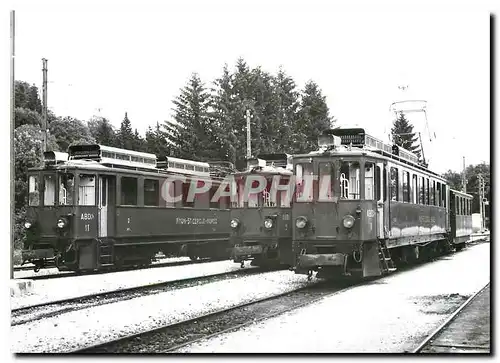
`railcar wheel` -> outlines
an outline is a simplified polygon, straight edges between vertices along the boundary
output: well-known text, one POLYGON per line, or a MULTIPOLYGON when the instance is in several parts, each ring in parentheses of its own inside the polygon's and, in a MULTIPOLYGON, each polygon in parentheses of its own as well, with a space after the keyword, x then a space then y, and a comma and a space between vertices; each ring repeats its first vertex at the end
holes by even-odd
POLYGON ((455 249, 458 253, 459 252, 465 247, 465 244, 463 243, 459 243, 461 244, 457 244, 455 245, 455 249))

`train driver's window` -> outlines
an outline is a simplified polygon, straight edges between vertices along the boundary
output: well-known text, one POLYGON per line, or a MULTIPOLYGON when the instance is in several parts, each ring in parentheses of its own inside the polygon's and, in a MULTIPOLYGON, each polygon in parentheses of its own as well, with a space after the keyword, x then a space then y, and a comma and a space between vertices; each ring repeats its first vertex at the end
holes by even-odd
POLYGON ((351 162, 345 161, 341 163, 340 173, 340 177, 339 177, 341 193, 340 197, 343 199, 360 199, 360 163, 355 161, 351 162))
POLYGON ((137 205, 138 182, 137 178, 129 177, 121 177, 121 205, 137 205))
POLYGON ((374 164, 372 163, 367 163, 369 162, 365 163, 365 192, 364 199, 367 200, 373 200, 375 196, 374 179, 375 173, 374 168, 374 164))
POLYGON ((39 182, 38 175, 30 175, 29 178, 29 205, 32 206, 39 206, 40 199, 39 190, 39 182))
POLYGON ((323 163, 319 163, 319 184, 318 201, 331 201, 333 197, 333 187, 335 179, 334 174, 334 165, 330 163, 326 162, 321 162, 323 163))
POLYGON ((313 200, 314 192, 314 172, 312 163, 303 163, 296 165, 295 179, 296 183, 295 192, 295 197, 297 202, 310 202, 313 200))
POLYGON ((73 205, 74 181, 74 175, 70 173, 66 173, 64 174, 60 174, 59 179, 59 205, 73 205))
POLYGON ((95 205, 95 175, 80 174, 79 178, 78 193, 78 205, 82 205, 89 206, 95 205))
POLYGON ((47 206, 51 206, 55 205, 55 190, 56 186, 55 177, 54 175, 46 175, 44 179, 44 205, 47 206))

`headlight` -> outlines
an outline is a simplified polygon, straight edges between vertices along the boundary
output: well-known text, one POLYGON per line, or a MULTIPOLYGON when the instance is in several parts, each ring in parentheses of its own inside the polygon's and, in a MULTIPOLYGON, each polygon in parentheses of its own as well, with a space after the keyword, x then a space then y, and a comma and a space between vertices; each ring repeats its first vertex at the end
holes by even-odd
POLYGON ((349 229, 353 227, 355 221, 354 217, 350 215, 346 215, 343 219, 343 223, 344 227, 349 229))
POLYGON ((307 223, 307 218, 305 217, 298 217, 296 220, 296 227, 300 229, 302 229, 306 227, 307 223))
POLYGON ((24 226, 25 226, 26 229, 28 229, 33 225, 29 222, 25 222, 24 226))
POLYGON ((231 228, 236 229, 239 225, 240 223, 238 219, 232 219, 230 223, 231 228))
POLYGON ((65 219, 61 218, 57 221, 57 227, 61 229, 63 229, 66 225, 67 224, 65 219))
POLYGON ((273 220, 271 218, 267 218, 264 220, 264 224, 265 228, 269 229, 273 227, 273 220))

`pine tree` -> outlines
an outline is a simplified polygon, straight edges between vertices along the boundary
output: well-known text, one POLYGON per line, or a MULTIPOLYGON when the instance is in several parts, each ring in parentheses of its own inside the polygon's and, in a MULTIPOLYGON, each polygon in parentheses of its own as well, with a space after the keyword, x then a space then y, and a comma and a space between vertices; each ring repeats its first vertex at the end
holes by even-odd
POLYGON ((405 117, 404 113, 401 112, 398 118, 394 121, 393 126, 391 130, 391 134, 393 142, 397 145, 415 154, 421 160, 421 155, 420 146, 414 144, 418 142, 418 138, 413 130, 413 126, 405 117))
POLYGON ((98 144, 108 146, 117 146, 116 134, 114 129, 110 122, 104 117, 94 117, 88 122, 88 126, 91 134, 94 138, 98 144))
POLYGON ((317 149, 317 141, 319 136, 323 131, 332 127, 335 120, 329 116, 329 109, 326 102, 326 98, 322 93, 318 85, 312 81, 307 82, 301 95, 300 105, 296 121, 293 129, 294 133, 291 144, 294 153, 304 153, 317 149))
POLYGON ((210 147, 211 141, 215 139, 214 134, 214 130, 208 113, 208 109, 210 102, 210 96, 197 73, 193 73, 187 85, 182 89, 180 94, 173 102, 175 106, 174 110, 174 122, 166 122, 164 126, 166 130, 166 138, 172 145, 172 149, 174 156, 187 159, 203 160, 207 160, 211 158, 210 147))
POLYGON ((133 150, 135 145, 134 144, 135 139, 130 120, 128 118, 127 112, 125 112, 125 116, 120 126, 117 137, 117 141, 116 143, 118 147, 125 149, 133 150))

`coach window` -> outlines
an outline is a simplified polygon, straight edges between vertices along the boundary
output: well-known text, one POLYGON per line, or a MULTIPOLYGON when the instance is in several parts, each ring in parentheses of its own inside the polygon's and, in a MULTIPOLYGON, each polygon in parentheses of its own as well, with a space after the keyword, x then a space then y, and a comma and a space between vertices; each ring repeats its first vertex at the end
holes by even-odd
POLYGON ((437 206, 441 206, 441 183, 437 182, 436 185, 435 205, 437 206))
POLYGON ((410 201, 410 177, 409 172, 405 171, 403 171, 403 202, 409 203, 410 201))
POLYGON ((319 163, 319 184, 318 201, 329 201, 333 196, 333 184, 335 180, 334 175, 334 168, 332 164, 327 162, 319 163))
POLYGON ((345 161, 341 163, 340 172, 340 178, 341 199, 360 199, 360 166, 359 162, 353 161, 354 162, 345 161))
POLYGON ((313 200, 314 192, 314 181, 313 183, 314 172, 312 163, 305 163, 301 164, 296 164, 296 202, 310 202, 313 200))
POLYGON ((182 183, 182 202, 183 202, 182 206, 184 207, 193 208, 194 206, 194 198, 192 197, 190 201, 189 198, 189 191, 191 183, 191 181, 190 180, 186 180, 186 181, 182 183))
POLYGON ((79 175, 78 194, 78 205, 82 205, 89 206, 95 205, 95 175, 81 174, 79 175))
POLYGON ((390 183, 391 201, 398 201, 399 191, 398 168, 391 167, 390 170, 390 183))
POLYGON ((29 178, 29 205, 32 206, 39 206, 40 200, 39 182, 38 175, 30 175, 29 178))
POLYGON ((431 205, 435 205, 435 181, 433 180, 431 180, 430 190, 429 193, 430 197, 429 204, 431 205))
POLYGON ((448 206, 446 204, 446 185, 442 184, 442 189, 441 193, 442 201, 442 206, 444 207, 448 206))
POLYGON ((429 201, 430 197, 429 196, 430 192, 429 191, 429 180, 427 177, 425 180, 425 200, 424 204, 428 205, 430 204, 429 201))
POLYGON ((144 182, 144 205, 147 206, 158 206, 159 204, 159 180, 145 179, 144 182))
POLYGON ((175 207, 175 182, 171 180, 167 180, 162 183, 162 197, 165 202, 165 207, 167 207, 171 208, 175 207))
POLYGON ((137 178, 129 177, 121 177, 121 205, 137 205, 138 182, 137 178))
POLYGON ((418 178, 419 184, 419 204, 424 204, 425 192, 425 190, 424 177, 420 177, 418 178))

